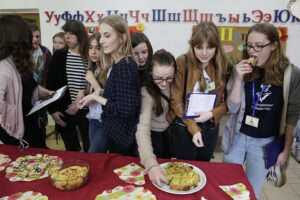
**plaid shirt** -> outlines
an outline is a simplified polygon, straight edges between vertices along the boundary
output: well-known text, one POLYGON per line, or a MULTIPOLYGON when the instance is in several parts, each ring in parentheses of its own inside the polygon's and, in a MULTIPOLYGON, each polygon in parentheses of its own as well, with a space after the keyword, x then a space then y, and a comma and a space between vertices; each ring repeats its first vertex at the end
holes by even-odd
POLYGON ((128 147, 133 144, 135 137, 136 128, 138 123, 141 103, 141 94, 140 81, 139 76, 138 67, 134 60, 129 56, 128 59, 124 58, 119 61, 119 62, 112 65, 112 69, 110 75, 107 80, 104 89, 103 97, 108 99, 107 103, 103 107, 102 120, 106 134, 116 142, 124 147, 128 147))

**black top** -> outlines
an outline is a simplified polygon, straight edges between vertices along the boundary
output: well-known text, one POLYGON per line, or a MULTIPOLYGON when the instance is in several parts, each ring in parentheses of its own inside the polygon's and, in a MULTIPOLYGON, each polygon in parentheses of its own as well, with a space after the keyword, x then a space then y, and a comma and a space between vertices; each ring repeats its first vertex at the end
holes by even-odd
MULTIPOLYGON (((48 70, 47 81, 46 83, 47 89, 55 91, 60 88, 68 84, 67 80, 66 71, 66 64, 67 54, 68 50, 56 50, 54 54, 50 63, 49 69, 48 70)), ((69 90, 68 88, 64 96, 59 100, 52 103, 47 107, 50 114, 51 114, 57 111, 64 112, 71 103, 71 99, 69 90)))
POLYGON ((103 97, 109 100, 104 107, 103 105, 103 112, 101 116, 104 127, 105 133, 109 135, 116 143, 120 144, 125 147, 128 147, 133 144, 134 139, 137 125, 139 118, 140 109, 141 103, 141 91, 138 67, 136 63, 133 59, 129 57, 128 59, 123 58, 119 62, 112 65, 112 69, 108 78, 105 85, 104 90, 103 97))
MULTIPOLYGON (((283 87, 281 86, 267 85, 263 92, 261 97, 258 102, 254 113, 255 117, 259 118, 258 128, 253 127, 246 124, 245 123, 246 116, 248 115, 252 116, 253 108, 252 86, 252 82, 245 82, 245 93, 246 103, 245 112, 242 125, 240 131, 241 132, 249 136, 256 138, 266 138, 271 136, 275 136, 279 135, 279 129, 281 116, 283 105, 283 87)), ((259 96, 263 87, 260 80, 256 80, 258 81, 254 81, 255 91, 255 101, 259 96)), ((261 77, 264 75, 261 73, 261 77)))

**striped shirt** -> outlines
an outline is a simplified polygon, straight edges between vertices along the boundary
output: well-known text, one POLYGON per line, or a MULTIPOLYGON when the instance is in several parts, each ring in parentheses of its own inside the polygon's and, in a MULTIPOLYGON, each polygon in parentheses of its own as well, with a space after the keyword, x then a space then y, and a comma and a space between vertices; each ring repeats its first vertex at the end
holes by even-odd
POLYGON ((69 50, 67 54, 66 66, 66 70, 67 80, 71 98, 72 103, 73 102, 76 100, 76 96, 79 90, 85 90, 86 81, 85 78, 87 67, 87 63, 82 61, 82 60, 79 54, 75 54, 73 53, 69 50))

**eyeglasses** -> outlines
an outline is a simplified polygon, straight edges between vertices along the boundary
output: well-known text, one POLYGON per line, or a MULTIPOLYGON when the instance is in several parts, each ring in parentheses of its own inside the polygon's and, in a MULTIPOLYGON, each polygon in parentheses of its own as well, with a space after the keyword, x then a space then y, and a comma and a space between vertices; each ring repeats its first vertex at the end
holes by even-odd
POLYGON ((273 43, 274 42, 270 42, 270 43, 263 45, 253 45, 245 44, 244 47, 245 50, 250 51, 252 49, 256 52, 261 52, 263 48, 273 43))
POLYGON ((154 82, 159 83, 163 83, 165 81, 168 83, 172 83, 175 77, 162 78, 158 78, 152 77, 154 82))

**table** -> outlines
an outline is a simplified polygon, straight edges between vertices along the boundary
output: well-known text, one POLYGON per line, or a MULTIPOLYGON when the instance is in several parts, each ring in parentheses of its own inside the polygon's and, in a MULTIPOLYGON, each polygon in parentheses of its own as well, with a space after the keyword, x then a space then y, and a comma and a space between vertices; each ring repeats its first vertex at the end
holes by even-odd
MULTIPOLYGON (((18 157, 28 155, 36 155, 37 153, 53 155, 59 156, 63 159, 79 159, 87 161, 90 165, 90 170, 87 182, 84 186, 76 190, 69 192, 60 191, 52 186, 49 178, 30 182, 10 182, 5 176, 5 171, 0 171, 0 197, 6 196, 18 192, 23 192, 31 190, 48 196, 50 200, 94 200, 96 196, 106 189, 112 189, 117 186, 125 186, 129 184, 119 179, 117 175, 112 170, 126 165, 132 162, 134 162, 140 165, 139 158, 119 155, 115 154, 86 153, 54 150, 33 148, 29 148, 21 152, 20 153, 16 146, 0 144, 0 153, 9 155, 12 160, 14 160, 18 157)), ((251 199, 255 199, 254 193, 241 165, 235 164, 221 163, 190 161, 184 161, 198 167, 206 174, 207 180, 206 186, 198 192, 184 196, 166 193, 153 186, 147 175, 145 178, 147 183, 143 187, 148 189, 155 195, 158 200, 183 200, 198 200, 203 196, 209 200, 221 200, 232 199, 217 186, 222 185, 230 185, 238 183, 242 183, 246 185, 247 189, 250 191, 251 199)), ((159 163, 171 161, 168 159, 158 159, 159 163)))

